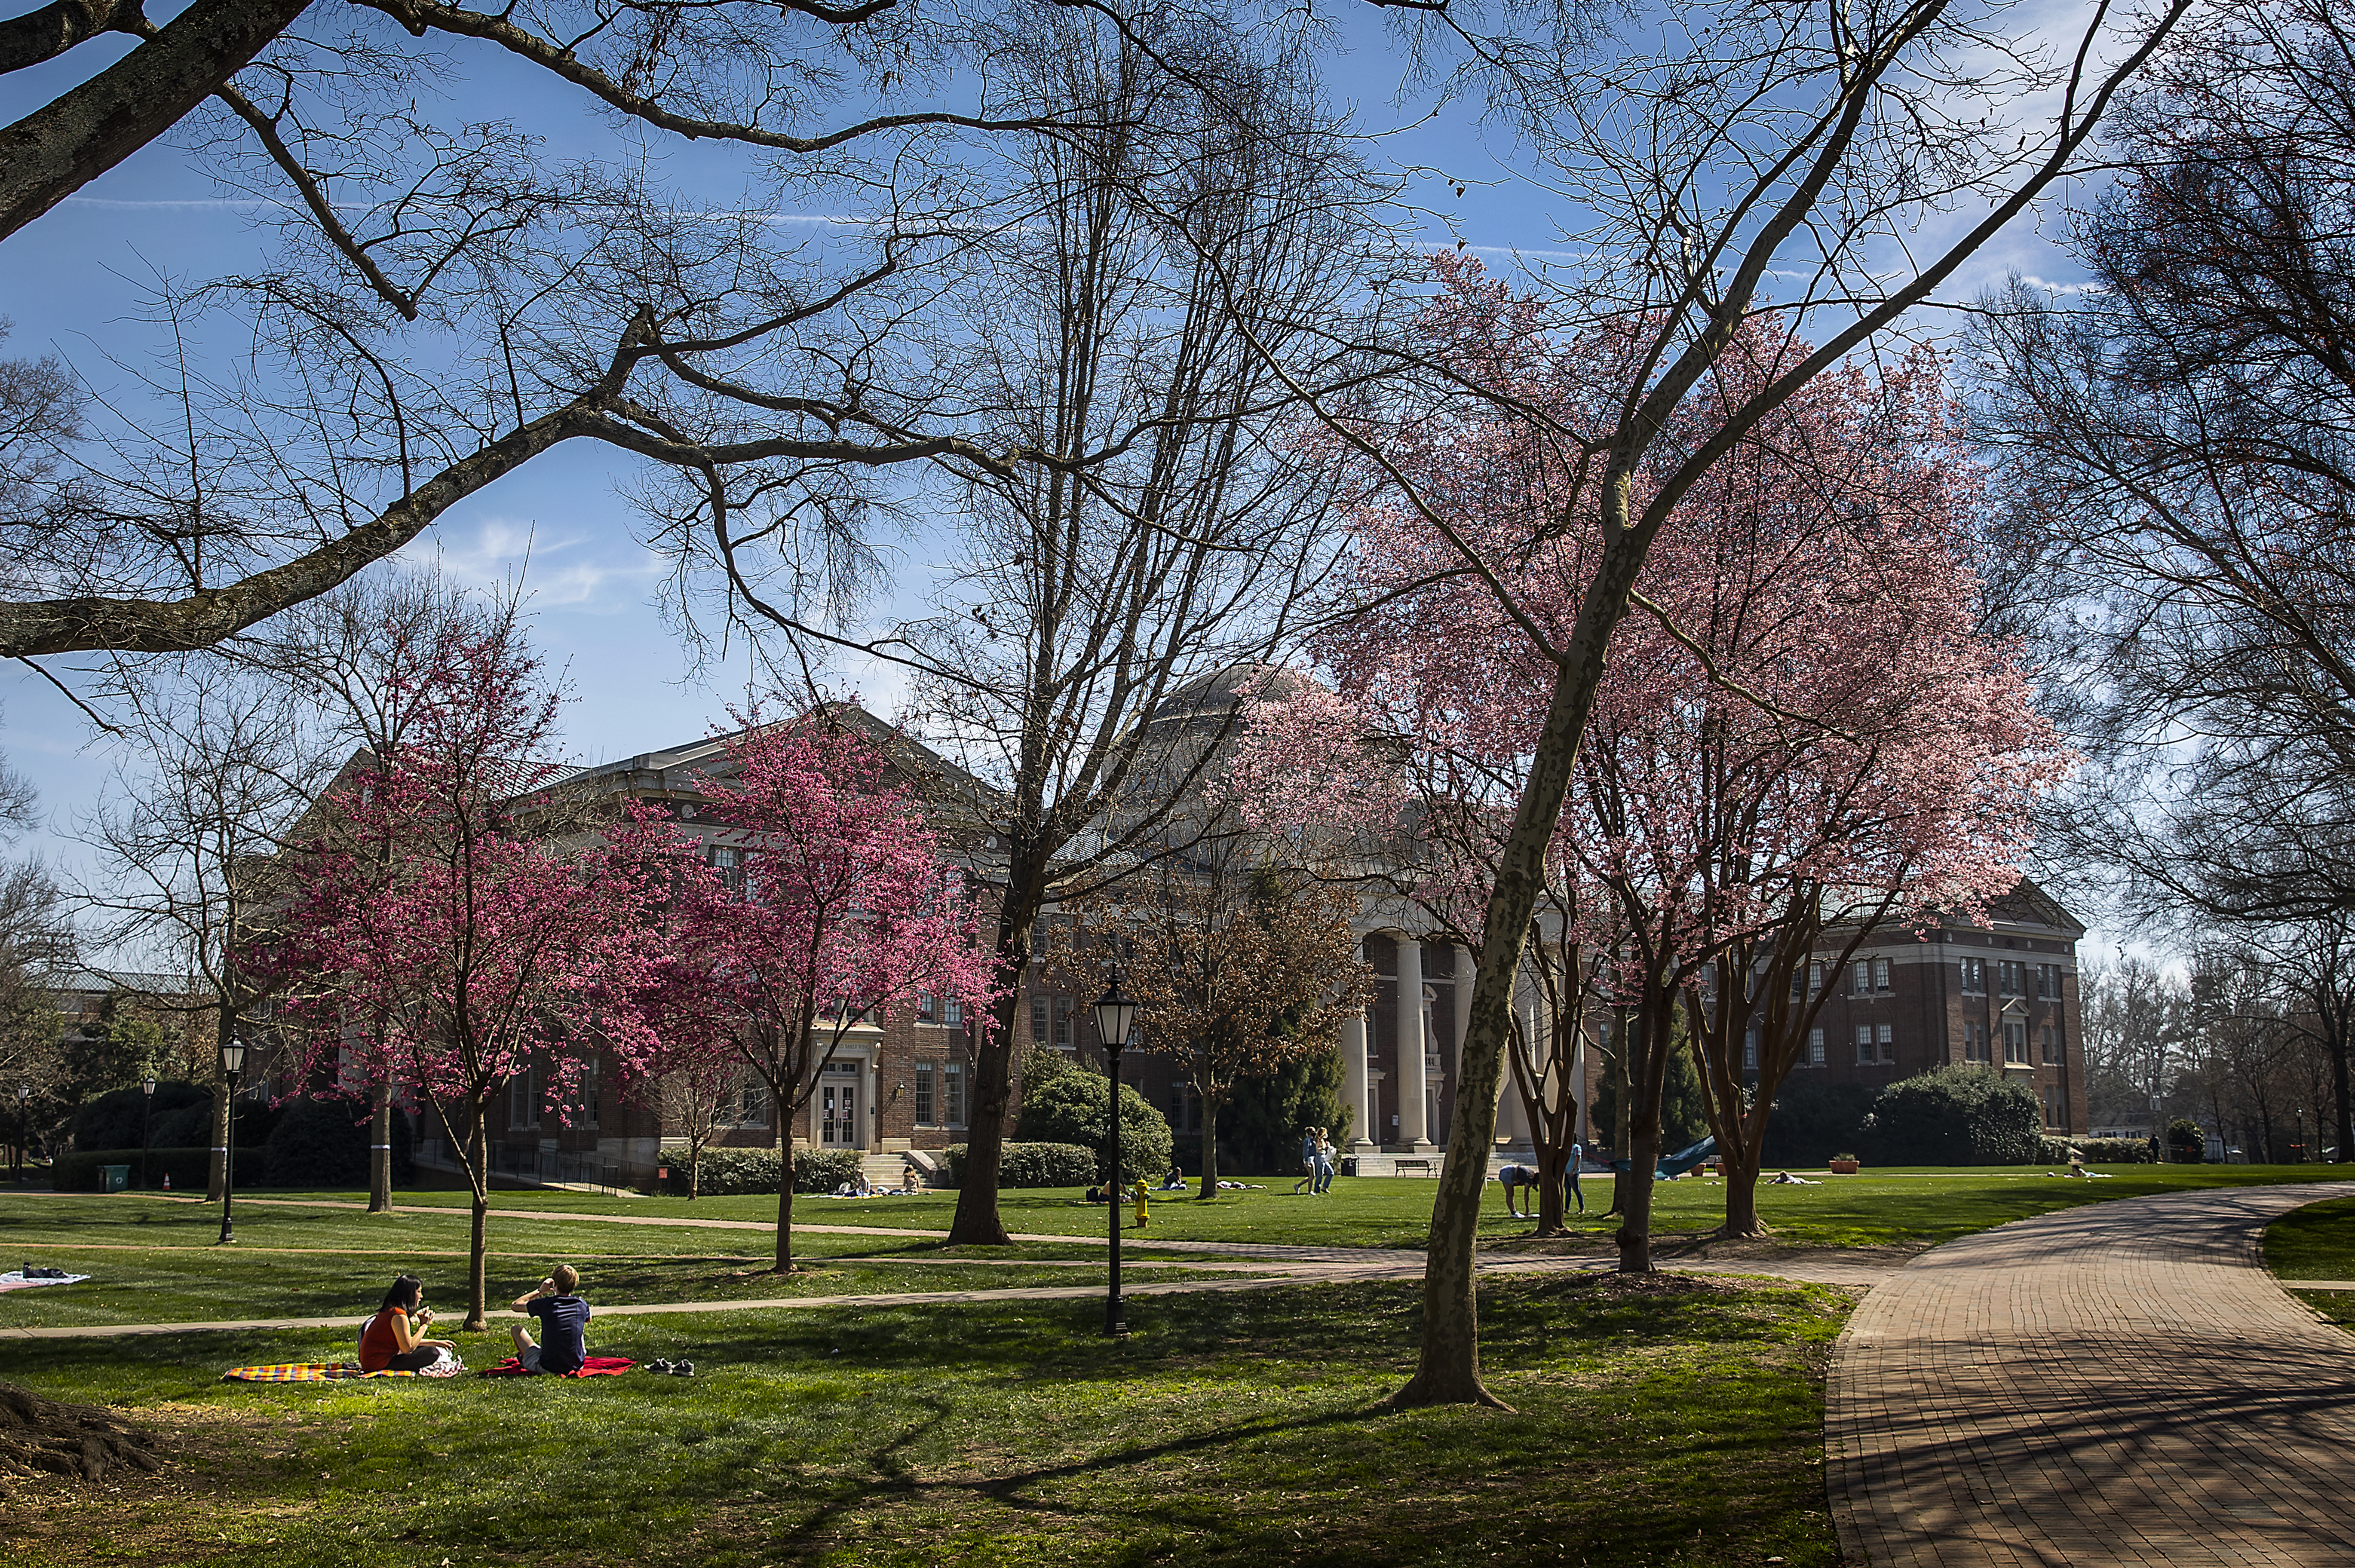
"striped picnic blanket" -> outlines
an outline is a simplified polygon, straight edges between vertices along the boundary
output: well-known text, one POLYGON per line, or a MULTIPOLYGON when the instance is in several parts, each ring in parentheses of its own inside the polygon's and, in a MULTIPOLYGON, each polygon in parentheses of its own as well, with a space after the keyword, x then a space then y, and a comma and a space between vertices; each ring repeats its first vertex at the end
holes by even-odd
POLYGON ((373 1378, 410 1378, 421 1375, 414 1371, 388 1370, 375 1372, 364 1371, 357 1364, 325 1362, 301 1362, 232 1368, 223 1374, 223 1381, 238 1381, 260 1382, 295 1382, 373 1378))
POLYGON ((261 1382, 298 1382, 385 1378, 423 1378, 442 1379, 457 1376, 465 1370, 462 1359, 445 1349, 437 1363, 421 1371, 366 1371, 353 1363, 307 1362, 250 1366, 230 1369, 223 1374, 223 1380, 261 1382))

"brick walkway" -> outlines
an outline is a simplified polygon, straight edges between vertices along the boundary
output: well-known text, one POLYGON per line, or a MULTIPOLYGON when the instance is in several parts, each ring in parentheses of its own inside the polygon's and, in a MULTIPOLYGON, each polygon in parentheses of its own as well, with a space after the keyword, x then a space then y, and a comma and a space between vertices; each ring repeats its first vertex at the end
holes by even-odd
POLYGON ((2350 1193, 2342 1183, 2174 1193, 2092 1205, 2014 1222, 1927 1253, 1873 1290, 1854 1314, 1836 1350, 1826 1419, 1831 1507, 1851 1568, 2085 1565, 2346 1565, 2355 1561, 2355 1342, 2288 1296, 2261 1266, 2263 1226, 2286 1211, 2350 1193))

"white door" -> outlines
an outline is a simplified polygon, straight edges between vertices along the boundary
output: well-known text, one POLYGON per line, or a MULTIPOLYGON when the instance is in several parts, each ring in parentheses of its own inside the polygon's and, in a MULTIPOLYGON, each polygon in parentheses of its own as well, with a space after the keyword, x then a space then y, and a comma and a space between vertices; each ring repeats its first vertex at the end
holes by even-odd
POLYGON ((855 1083, 830 1083, 821 1085, 820 1142, 823 1146, 840 1147, 859 1147, 857 1111, 858 1090, 855 1083))

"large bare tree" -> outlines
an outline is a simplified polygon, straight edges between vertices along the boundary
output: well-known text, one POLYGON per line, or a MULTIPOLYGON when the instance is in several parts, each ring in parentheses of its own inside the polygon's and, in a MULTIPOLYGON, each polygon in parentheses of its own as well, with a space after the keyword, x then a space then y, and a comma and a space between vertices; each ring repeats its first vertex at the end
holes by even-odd
POLYGON ((1248 47, 1233 20, 1168 14, 1126 27, 1044 3, 1016 8, 992 49, 1010 112, 1094 128, 1029 139, 993 206, 1009 218, 972 249, 970 286, 945 303, 971 448, 941 454, 941 486, 954 520, 923 611, 872 634, 846 629, 816 587, 840 581, 826 560, 783 547, 831 534, 793 517, 840 518, 864 499, 845 494, 837 469, 714 467, 702 492, 678 491, 672 514, 708 540, 749 613, 809 647, 847 649, 898 667, 911 678, 910 727, 958 765, 934 785, 996 896, 994 946, 1001 1000, 976 1035, 968 1154, 953 1233, 962 1243, 1003 1243, 996 1176, 1020 1034, 1018 993, 1038 951, 1041 913, 1184 847, 1202 826, 1191 805, 1233 723, 1235 672, 1277 647, 1332 559, 1320 465, 1291 440, 1288 394, 1270 358, 1299 370, 1317 365, 1362 273, 1369 187, 1314 94, 1302 57, 1248 47), (983 451, 1030 454, 1021 464, 975 461, 983 451))

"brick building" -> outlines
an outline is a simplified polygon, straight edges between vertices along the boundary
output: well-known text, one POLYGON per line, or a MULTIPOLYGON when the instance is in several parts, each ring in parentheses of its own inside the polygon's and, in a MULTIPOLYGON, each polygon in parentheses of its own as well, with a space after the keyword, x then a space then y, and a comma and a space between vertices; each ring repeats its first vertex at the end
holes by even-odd
POLYGON ((2052 1132, 2083 1133, 2088 1127, 2075 947, 2086 928, 2032 881, 2023 879, 2010 893, 1990 901, 1985 924, 1945 919, 1923 931, 1893 931, 1887 942, 1866 944, 1841 974, 1819 965, 1811 973, 1811 983, 1830 988, 1808 1049, 1795 1072, 1879 1086, 1947 1062, 1984 1063, 2028 1083, 2044 1108, 2044 1125, 2052 1132))

